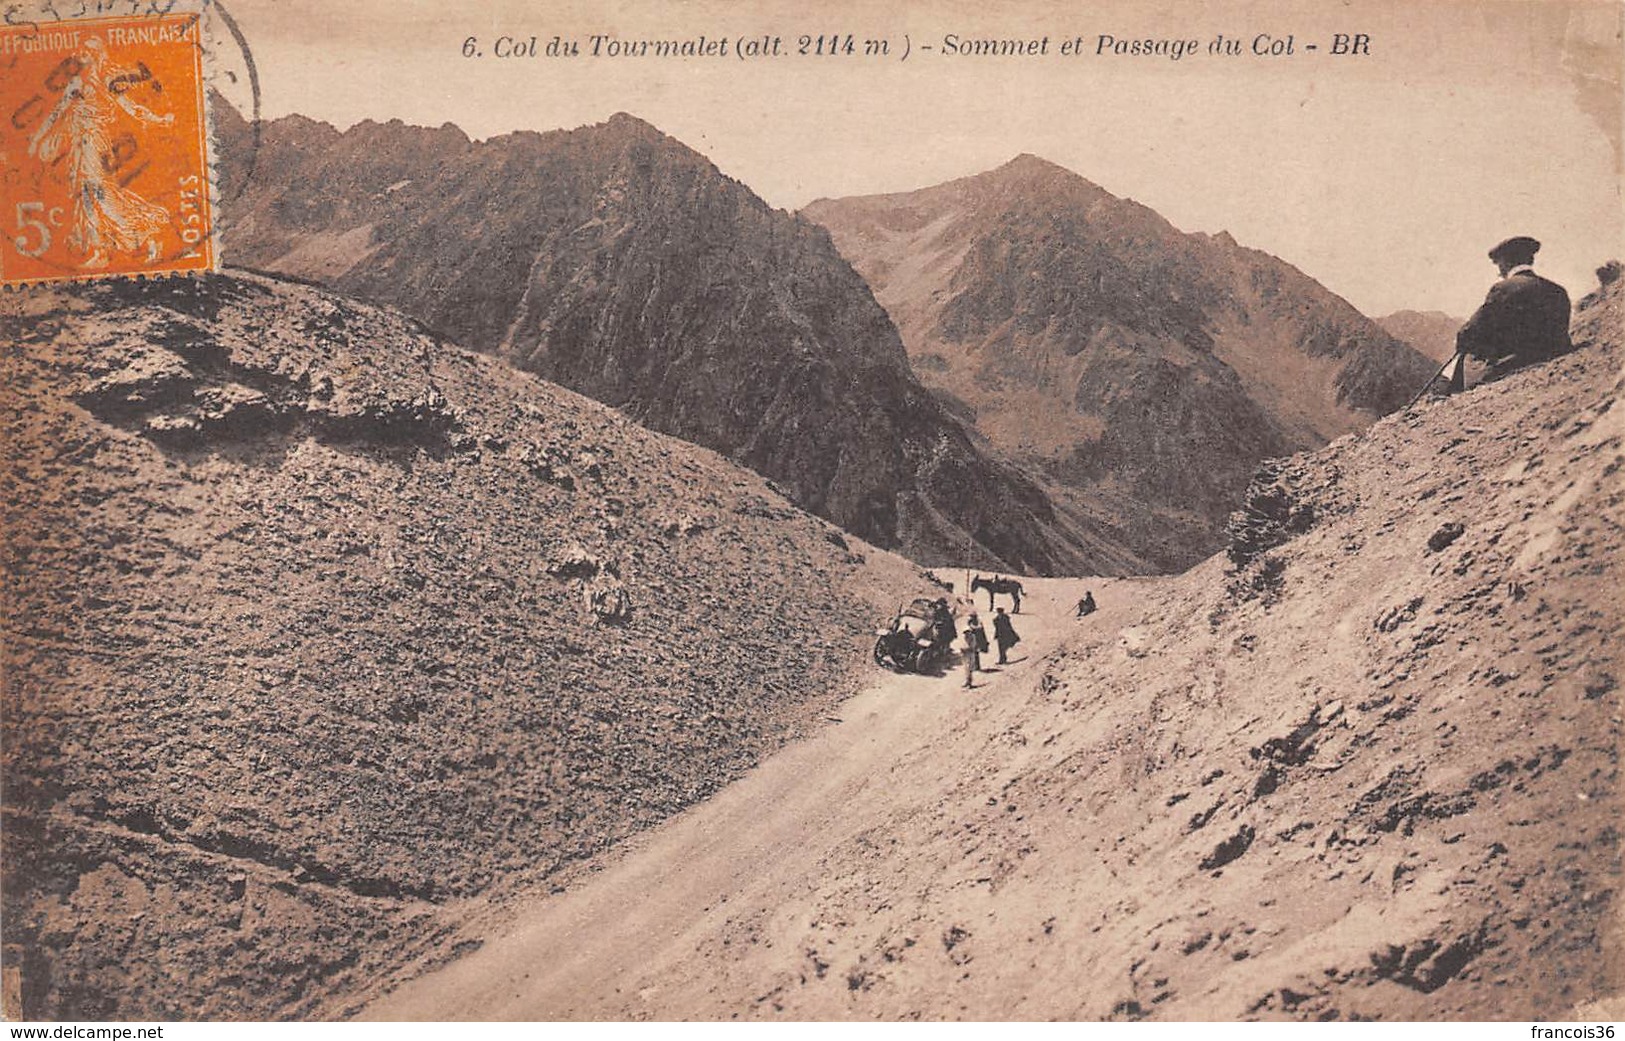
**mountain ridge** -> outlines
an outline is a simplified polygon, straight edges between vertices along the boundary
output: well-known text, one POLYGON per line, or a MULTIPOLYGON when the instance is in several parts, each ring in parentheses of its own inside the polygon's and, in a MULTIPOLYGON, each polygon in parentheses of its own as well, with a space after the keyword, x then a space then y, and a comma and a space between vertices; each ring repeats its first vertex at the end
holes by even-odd
POLYGON ((991 171, 908 192, 819 201, 801 211, 824 224, 891 314, 922 380, 940 395, 961 405, 995 446, 1074 491, 1073 501, 1113 500, 1120 525, 1143 536, 1134 546, 1173 570, 1191 564, 1219 545, 1222 524, 1258 460, 1325 443, 1405 401, 1427 375, 1428 363, 1295 267, 1263 252, 1239 246, 1229 234, 1185 234, 1144 204, 1120 198, 1055 163, 1025 154, 991 171))
POLYGON ((464 345, 486 351, 626 411, 650 427, 714 448, 781 483, 796 501, 877 544, 901 549, 918 560, 1023 571, 1130 570, 1145 566, 1085 516, 1056 510, 1044 487, 979 447, 956 419, 917 383, 891 321, 819 226, 770 207, 704 156, 628 114, 576 130, 521 132, 474 143, 458 134, 385 124, 360 125, 341 132, 302 121, 265 124, 252 179, 243 181, 250 142, 248 125, 227 111, 219 122, 232 255, 246 266, 312 278, 354 296, 399 307, 464 345))

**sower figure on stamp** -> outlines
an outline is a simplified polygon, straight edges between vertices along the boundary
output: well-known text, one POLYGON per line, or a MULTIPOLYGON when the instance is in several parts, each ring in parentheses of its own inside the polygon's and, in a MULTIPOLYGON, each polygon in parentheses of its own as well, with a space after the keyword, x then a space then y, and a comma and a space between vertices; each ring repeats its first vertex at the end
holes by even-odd
MULTIPOLYGON (((1490 382, 1520 368, 1552 359, 1573 349, 1569 337, 1570 299, 1563 287, 1534 273, 1532 265, 1541 243, 1523 235, 1502 241, 1488 253, 1502 276, 1490 289, 1484 303, 1457 333, 1457 351, 1489 363, 1483 381, 1490 382)), ((1462 382, 1458 365, 1451 390, 1460 390, 1462 382)))
POLYGON ((72 217, 68 241, 88 258, 80 266, 91 270, 107 267, 112 253, 144 250, 149 261, 158 259, 159 237, 170 220, 169 212, 119 183, 108 164, 120 112, 140 122, 169 127, 175 120, 173 113, 157 115, 128 95, 130 84, 151 78, 113 64, 100 37, 90 37, 77 57, 80 72, 66 83, 59 101, 29 140, 29 155, 49 164, 67 157, 66 173, 71 191, 72 217))

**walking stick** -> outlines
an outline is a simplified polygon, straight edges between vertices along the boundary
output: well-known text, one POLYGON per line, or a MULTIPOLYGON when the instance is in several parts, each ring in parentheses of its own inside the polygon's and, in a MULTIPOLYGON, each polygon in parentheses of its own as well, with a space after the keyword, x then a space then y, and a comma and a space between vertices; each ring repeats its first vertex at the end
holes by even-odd
POLYGON ((1438 379, 1454 366, 1460 364, 1463 359, 1463 352, 1458 349, 1430 379, 1426 381, 1404 408, 1408 409, 1414 405, 1433 384, 1438 379))

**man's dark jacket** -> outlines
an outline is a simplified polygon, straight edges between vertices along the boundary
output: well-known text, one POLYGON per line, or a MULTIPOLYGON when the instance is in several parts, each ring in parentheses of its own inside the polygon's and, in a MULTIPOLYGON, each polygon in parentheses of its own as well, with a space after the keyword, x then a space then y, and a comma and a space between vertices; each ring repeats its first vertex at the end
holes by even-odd
POLYGON ((1569 337, 1570 298, 1560 285, 1528 271, 1520 271, 1503 278, 1491 287, 1484 303, 1458 332, 1457 349, 1489 362, 1512 357, 1530 361, 1554 357, 1572 349, 1569 337))

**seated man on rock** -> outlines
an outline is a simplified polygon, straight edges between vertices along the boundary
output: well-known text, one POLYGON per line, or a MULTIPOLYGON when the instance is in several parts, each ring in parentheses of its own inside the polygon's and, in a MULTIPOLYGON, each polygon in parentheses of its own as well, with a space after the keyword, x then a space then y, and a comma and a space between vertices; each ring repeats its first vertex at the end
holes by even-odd
POLYGON ((1521 236, 1504 240, 1488 253, 1502 276, 1490 289, 1484 303, 1457 333, 1457 351, 1489 363, 1482 382, 1490 382, 1520 368, 1554 358, 1573 349, 1569 339, 1570 299, 1563 287, 1534 273, 1532 264, 1541 244, 1532 238, 1521 236))

